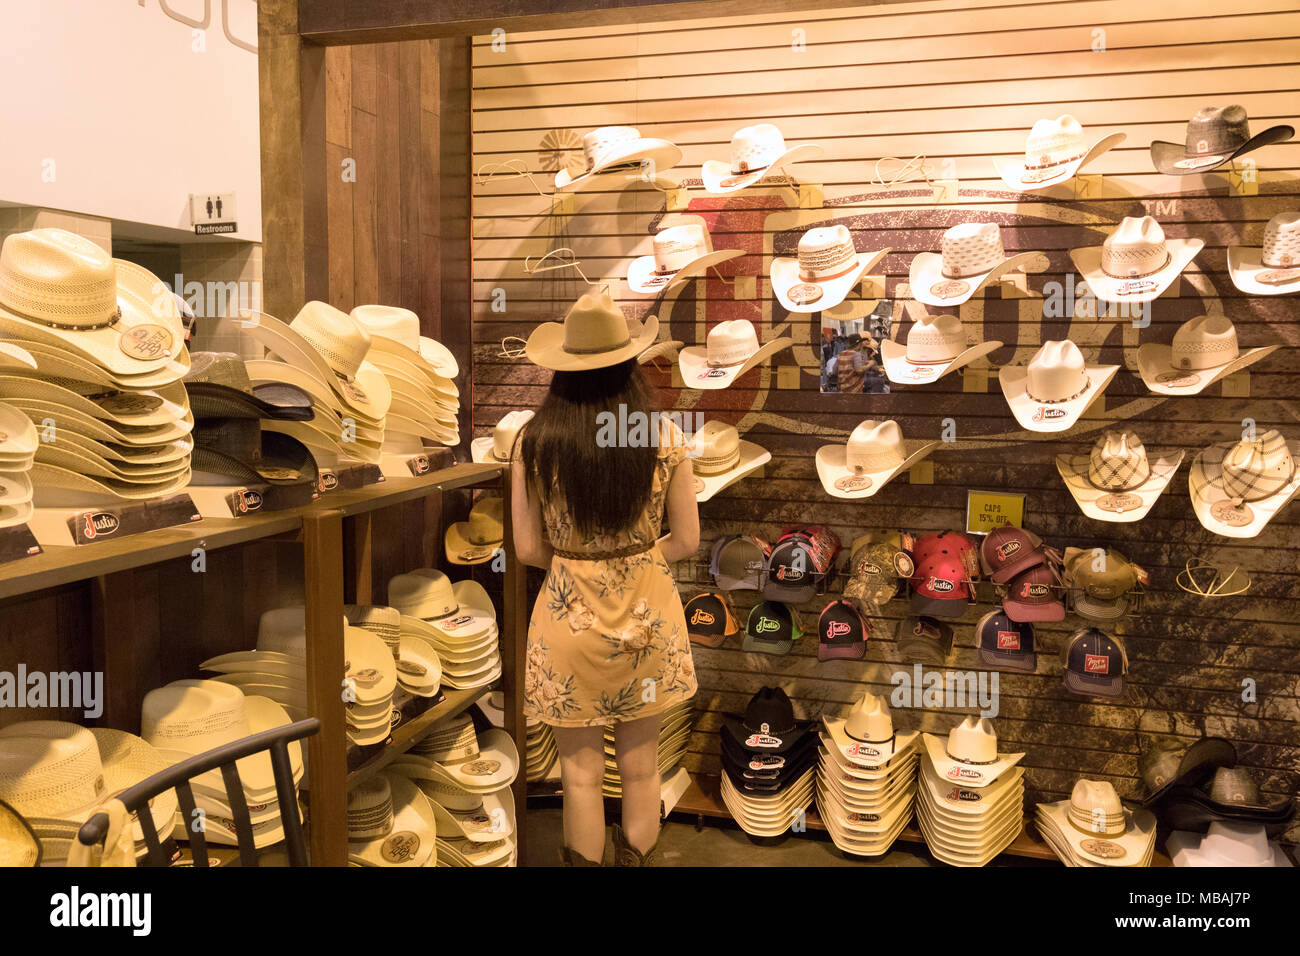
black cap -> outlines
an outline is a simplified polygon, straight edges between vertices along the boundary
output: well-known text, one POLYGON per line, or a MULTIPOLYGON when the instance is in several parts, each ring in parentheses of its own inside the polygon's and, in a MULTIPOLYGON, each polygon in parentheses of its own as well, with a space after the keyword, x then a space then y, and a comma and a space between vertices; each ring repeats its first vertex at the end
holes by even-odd
POLYGON ((802 532, 792 532, 774 545, 767 563, 767 577, 763 592, 765 598, 797 604, 809 601, 815 596, 817 585, 822 576, 815 566, 813 558, 813 546, 810 538, 802 532))
POLYGON ((726 599, 722 594, 715 592, 704 592, 693 597, 686 603, 684 609, 688 634, 691 642, 707 647, 714 648, 720 647, 728 637, 738 633, 738 628, 726 599))
POLYGON ((800 639, 802 632, 797 613, 787 605, 776 601, 767 600, 753 607, 747 620, 745 636, 741 648, 748 652, 758 652, 782 655, 789 653, 795 641, 800 639))
POLYGON ((818 657, 820 661, 839 659, 861 660, 865 657, 870 630, 868 624, 855 605, 845 600, 841 599, 832 602, 823 609, 818 622, 819 640, 818 657))
POLYGON ((785 754, 806 736, 811 725, 796 721, 792 704, 784 689, 773 687, 762 687, 751 699, 742 718, 729 715, 723 717, 723 734, 728 735, 747 752, 785 754))
POLYGON ((1033 627, 1030 623, 1013 621, 1003 610, 999 609, 987 613, 975 626, 975 645, 982 663, 994 669, 1033 672, 1036 668, 1036 658, 1033 627))
POLYGON ((1096 628, 1085 628, 1075 632, 1066 643, 1063 656, 1065 666, 1064 683, 1067 688, 1075 693, 1091 696, 1118 697, 1124 693, 1124 675, 1127 669, 1127 658, 1123 647, 1116 639, 1096 628))

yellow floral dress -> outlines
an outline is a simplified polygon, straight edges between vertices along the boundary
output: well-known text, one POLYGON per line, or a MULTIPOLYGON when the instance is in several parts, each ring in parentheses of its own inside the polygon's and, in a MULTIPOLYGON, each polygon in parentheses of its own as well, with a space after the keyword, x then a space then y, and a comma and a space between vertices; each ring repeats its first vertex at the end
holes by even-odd
POLYGON ((565 504, 556 494, 542 504, 542 516, 548 538, 556 553, 529 622, 524 710, 527 717, 555 726, 569 727, 612 724, 652 716, 694 696, 697 684, 681 600, 669 566, 657 547, 668 484, 675 469, 686 457, 682 434, 675 424, 665 421, 660 432, 659 455, 647 509, 633 528, 616 535, 580 536, 565 504))

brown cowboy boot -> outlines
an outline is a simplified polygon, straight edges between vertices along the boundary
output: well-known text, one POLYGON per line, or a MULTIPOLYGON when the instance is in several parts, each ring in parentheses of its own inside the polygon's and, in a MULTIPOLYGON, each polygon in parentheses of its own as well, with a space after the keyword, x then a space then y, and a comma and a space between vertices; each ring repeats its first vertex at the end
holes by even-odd
POLYGON ((661 865, 661 857, 658 847, 658 841, 644 854, 632 847, 620 825, 616 822, 613 826, 613 837, 615 856, 615 867, 657 867, 661 865))
POLYGON ((562 848, 561 853, 562 864, 565 866, 582 867, 597 867, 605 865, 600 861, 592 861, 566 846, 562 848))

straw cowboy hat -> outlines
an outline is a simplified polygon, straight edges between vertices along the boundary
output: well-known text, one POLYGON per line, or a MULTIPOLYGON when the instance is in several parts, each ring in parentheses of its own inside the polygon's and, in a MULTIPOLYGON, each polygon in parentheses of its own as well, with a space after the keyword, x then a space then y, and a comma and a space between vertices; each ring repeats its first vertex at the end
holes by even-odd
POLYGON ((434 339, 420 334, 420 321, 416 313, 404 308, 381 305, 361 305, 353 308, 349 314, 354 321, 371 335, 371 352, 367 357, 377 364, 403 370, 416 369, 435 382, 453 379, 459 374, 458 362, 446 346, 434 339))
POLYGON ((349 792, 346 813, 350 865, 385 867, 421 867, 436 865, 436 819, 427 798, 409 779, 397 774, 381 773, 363 781, 349 792))
POLYGON ((398 684, 408 692, 419 697, 434 697, 438 694, 442 677, 441 659, 436 647, 421 635, 410 633, 401 633, 398 640, 398 655, 396 663, 398 684))
POLYGON ((999 170, 1001 178, 1008 187, 1016 191, 1034 191, 1061 184, 1073 178, 1079 170, 1125 140, 1126 133, 1114 133, 1098 139, 1086 135, 1079 121, 1071 114, 1063 114, 1054 120, 1045 118, 1036 121, 1026 138, 1024 161, 1008 163, 999 170))
POLYGON ((188 466, 152 481, 143 482, 104 477, 94 478, 58 465, 37 461, 29 471, 34 487, 33 501, 37 507, 73 508, 83 505, 106 505, 164 497, 182 491, 189 482, 190 472, 188 466))
POLYGON ((695 432, 689 446, 697 502, 709 501, 718 492, 762 467, 771 459, 770 453, 753 443, 740 439, 736 427, 714 419, 695 432))
POLYGON ((1118 370, 1119 366, 1087 366, 1081 351, 1069 339, 1061 341, 1047 341, 1035 354, 1026 366, 1005 366, 999 370, 999 381, 1005 397, 1018 423, 1027 430, 1039 432, 1058 432, 1068 430, 1103 392, 1118 370))
POLYGON ((823 151, 820 145, 807 143, 790 146, 786 144, 779 128, 772 124, 764 123, 738 129, 732 136, 730 146, 730 161, 706 160, 702 167, 702 179, 707 193, 726 194, 743 189, 760 181, 768 174, 799 161, 818 158, 823 151))
POLYGON ((940 778, 972 788, 986 787, 1023 758, 1024 753, 1002 754, 997 751, 997 736, 990 720, 969 715, 949 731, 946 743, 935 735, 927 733, 922 735, 930 762, 940 778))
POLYGON ((234 353, 197 352, 192 354, 192 365, 183 380, 191 411, 197 419, 212 418, 227 418, 274 419, 300 421, 312 420, 313 415, 311 394, 298 387, 285 382, 269 382, 256 386, 251 383, 243 358, 234 353))
POLYGON ((1142 303, 1154 300, 1166 290, 1204 246, 1202 239, 1168 239, 1159 223, 1151 216, 1124 218, 1100 246, 1090 246, 1070 250, 1070 256, 1094 296, 1102 301, 1118 303, 1142 303))
POLYGON ((452 523, 447 529, 444 540, 446 555, 449 562, 460 565, 473 565, 487 563, 501 547, 504 536, 503 525, 504 521, 503 502, 500 497, 484 497, 477 500, 471 508, 466 521, 452 523))
POLYGON ((584 293, 569 310, 563 322, 546 322, 535 328, 529 336, 525 346, 525 355, 536 365, 556 371, 582 371, 609 367, 635 358, 656 340, 659 326, 657 317, 651 315, 644 324, 627 318, 608 293, 584 293))
POLYGON ((179 312, 171 296, 158 296, 155 287, 164 288, 158 279, 139 267, 113 259, 97 243, 61 229, 46 228, 8 235, 0 252, 0 333, 21 343, 28 340, 64 349, 117 375, 157 372, 171 366, 168 381, 175 381, 183 371, 174 361, 184 348, 184 333, 179 312))
POLYGON ((510 461, 520 431, 534 416, 535 412, 530 409, 526 410, 514 410, 505 414, 494 427, 491 435, 479 437, 471 441, 471 457, 474 462, 493 462, 504 463, 510 461))
POLYGON ((908 752, 919 736, 916 731, 899 733, 895 730, 886 700, 869 692, 863 694, 854 704, 846 717, 833 718, 823 715, 823 721, 834 746, 843 758, 854 765, 870 768, 886 766, 901 755, 908 752))
POLYGON ((39 866, 42 858, 42 848, 40 842, 25 818, 5 802, 0 799, 0 867, 9 868, 25 868, 39 866))
POLYGON ((591 183, 594 178, 602 174, 618 172, 627 173, 646 167, 656 175, 676 165, 682 157, 681 149, 667 140, 642 137, 638 129, 625 126, 609 126, 593 130, 581 137, 586 170, 575 176, 566 168, 560 170, 555 177, 555 191, 568 191, 583 188, 591 183))
POLYGON ((1028 252, 1007 256, 1004 250, 999 225, 987 222, 958 224, 946 230, 941 239, 941 250, 939 254, 927 252, 917 254, 912 261, 909 272, 909 285, 914 299, 932 306, 955 306, 966 302, 982 287, 1007 272, 1020 269, 1040 253, 1028 252))
POLYGON ((402 772, 417 780, 428 778, 439 779, 452 783, 461 790, 481 795, 498 791, 514 782, 519 770, 519 756, 513 741, 507 733, 499 728, 490 728, 479 734, 467 713, 440 722, 406 754, 393 763, 403 763, 402 772))
POLYGON ((1282 124, 1275 125, 1251 137, 1246 110, 1242 106, 1234 104, 1223 108, 1207 107, 1198 110, 1187 123, 1185 144, 1154 140, 1150 146, 1151 158, 1157 170, 1163 174, 1181 176, 1209 172, 1233 161, 1238 157, 1267 145, 1291 139, 1295 133, 1294 127, 1282 124))
POLYGON ((880 351, 887 376, 891 382, 899 384, 921 384, 935 381, 1000 348, 1003 343, 999 341, 984 341, 968 347, 966 333, 959 317, 951 312, 932 315, 923 312, 916 316, 908 331, 904 346, 891 339, 884 339, 880 344, 880 351))
POLYGON ((8 403, 0 403, 0 460, 6 470, 25 470, 32 462, 40 444, 33 420, 19 409, 8 403))
POLYGON ((399 574, 390 579, 388 590, 389 604, 407 616, 421 619, 446 637, 458 640, 468 640, 481 637, 495 624, 495 614, 489 598, 465 586, 474 582, 457 582, 454 586, 443 572, 423 567, 409 573, 399 574))
POLYGON ((1273 216, 1266 225, 1261 247, 1228 246, 1228 267, 1234 283, 1239 290, 1248 294, 1273 295, 1300 292, 1300 211, 1288 211, 1273 216))
POLYGON ((1153 392, 1172 395, 1187 395, 1199 393, 1214 382, 1254 364, 1278 349, 1279 345, 1260 346, 1241 353, 1239 349, 1235 325, 1221 313, 1211 316, 1198 316, 1182 324, 1174 333, 1172 344, 1145 343, 1139 346, 1137 356, 1139 371, 1144 382, 1153 392))
POLYGON ((1300 491, 1300 470, 1295 463, 1300 454, 1300 442, 1288 442, 1276 429, 1269 429, 1252 439, 1214 444, 1198 453, 1191 466, 1189 488, 1195 513, 1203 526, 1220 535, 1237 538, 1255 537, 1278 511, 1300 491))
POLYGON ((653 238, 653 254, 635 258, 628 268, 627 281, 632 291, 640 293, 657 293, 678 287, 693 277, 704 275, 709 268, 725 261, 744 255, 744 250, 734 249, 713 251, 710 235, 700 223, 688 223, 660 229, 653 238))
POLYGON ((122 391, 103 392, 91 384, 67 381, 60 383, 15 375, 0 375, 0 395, 7 399, 28 402, 41 402, 63 407, 82 416, 99 421, 116 430, 127 428, 140 430, 133 433, 152 442, 172 441, 189 433, 193 424, 184 387, 178 383, 157 390, 136 392, 122 391), (146 436, 143 429, 150 429, 146 436))
POLYGON ((770 268, 770 277, 774 293, 784 308, 794 313, 813 313, 838 306, 857 284, 864 273, 878 263, 891 251, 887 248, 869 253, 856 253, 851 231, 843 224, 808 229, 798 241, 796 258, 775 257, 770 268))
POLYGON ((155 372, 135 374, 115 374, 59 345, 25 340, 20 347, 15 343, 0 343, 0 369, 39 367, 42 376, 88 383, 115 389, 150 389, 170 384, 183 377, 191 366, 190 352, 183 346, 177 357, 155 372), (33 359, 31 366, 8 354, 11 349, 19 349, 33 359))
POLYGON ((198 485, 267 484, 282 486, 300 484, 315 485, 318 479, 317 464, 307 446, 290 436, 261 429, 256 419, 218 419, 199 424, 195 434, 195 446, 191 460, 192 474, 190 483, 198 485))
POLYGON ((1153 855, 1156 835, 1156 817, 1145 809, 1130 810, 1124 807, 1110 782, 1081 779, 1075 782, 1069 800, 1038 804, 1036 821, 1040 832, 1064 863, 1074 866, 1148 866, 1153 855))
POLYGON ((1083 514, 1095 520, 1110 522, 1135 522, 1145 517, 1177 471, 1185 454, 1180 448, 1169 457, 1149 461, 1145 447, 1135 432, 1124 429, 1119 431, 1106 431, 1096 442, 1088 455, 1057 454, 1055 461, 1058 471, 1083 514))
POLYGON ((757 332, 750 320, 739 319, 720 322, 707 333, 705 347, 689 346, 681 349, 678 358, 679 370, 686 387, 704 390, 715 390, 725 388, 749 370, 766 361, 777 352, 794 344, 791 337, 783 336, 759 346, 757 332))
POLYGON ((920 460, 928 456, 939 442, 905 439, 896 421, 864 420, 855 427, 844 445, 823 445, 816 451, 816 467, 819 479, 827 493, 838 498, 866 498, 874 495, 888 482, 920 460))
MULTIPOLYGON (((319 385, 309 390, 315 398, 327 386, 350 414, 362 417, 368 425, 381 422, 391 402, 391 390, 384 373, 366 358, 371 347, 371 335, 346 313, 321 301, 308 301, 288 325, 265 313, 241 310, 244 330, 283 362, 309 372, 319 385)), ((305 388, 305 383, 293 382, 305 388)))

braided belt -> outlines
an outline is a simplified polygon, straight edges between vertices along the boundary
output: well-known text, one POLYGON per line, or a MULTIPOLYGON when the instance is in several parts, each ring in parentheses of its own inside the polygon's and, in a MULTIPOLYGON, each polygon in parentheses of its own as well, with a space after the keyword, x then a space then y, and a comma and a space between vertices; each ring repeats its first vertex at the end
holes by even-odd
POLYGON ((552 547, 553 555, 570 560, 593 561, 599 561, 630 557, 651 551, 657 546, 653 542, 649 544, 636 544, 613 550, 600 552, 580 552, 564 550, 552 547))

